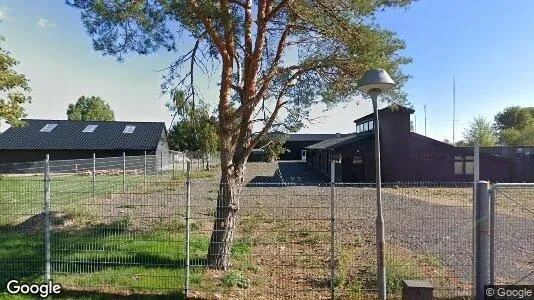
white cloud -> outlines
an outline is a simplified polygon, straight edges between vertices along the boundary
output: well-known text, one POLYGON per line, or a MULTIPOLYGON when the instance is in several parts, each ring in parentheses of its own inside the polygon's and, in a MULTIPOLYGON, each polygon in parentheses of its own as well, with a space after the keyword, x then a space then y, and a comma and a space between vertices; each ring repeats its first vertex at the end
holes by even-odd
POLYGON ((50 20, 43 18, 39 18, 38 23, 37 21, 37 26, 38 26, 42 28, 47 28, 55 26, 55 23, 54 23, 50 20))
POLYGON ((0 6, 0 21, 4 21, 5 20, 10 19, 9 14, 8 16, 9 8, 7 6, 3 5, 4 6, 0 6))

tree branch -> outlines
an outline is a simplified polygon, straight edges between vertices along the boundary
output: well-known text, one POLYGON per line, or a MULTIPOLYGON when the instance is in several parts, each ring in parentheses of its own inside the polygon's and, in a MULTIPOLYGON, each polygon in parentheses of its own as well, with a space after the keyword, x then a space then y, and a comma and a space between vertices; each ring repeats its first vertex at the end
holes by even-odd
POLYGON ((210 37, 213 41, 220 53, 223 59, 228 59, 228 50, 219 35, 216 31, 212 21, 206 16, 200 8, 196 0, 188 0, 188 4, 199 19, 203 24, 210 37))
POLYGON ((279 4, 269 11, 265 17, 265 20, 268 21, 272 19, 281 9, 287 5, 291 4, 292 0, 282 0, 279 4))
POLYGON ((250 153, 254 147, 258 144, 265 135, 269 129, 276 118, 280 109, 287 102, 282 102, 282 97, 281 97, 277 99, 277 103, 271 115, 261 131, 259 132, 255 138, 253 138, 249 145, 245 150, 244 153, 250 153))
POLYGON ((234 4, 235 4, 244 8, 248 7, 246 6, 248 5, 244 3, 237 0, 229 0, 229 3, 234 4))

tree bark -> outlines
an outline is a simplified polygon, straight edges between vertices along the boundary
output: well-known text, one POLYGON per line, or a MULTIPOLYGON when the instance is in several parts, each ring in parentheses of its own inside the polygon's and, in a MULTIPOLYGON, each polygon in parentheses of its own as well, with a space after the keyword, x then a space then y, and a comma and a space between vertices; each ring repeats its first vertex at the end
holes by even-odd
POLYGON ((208 251, 208 265, 210 268, 227 270, 230 266, 231 250, 234 237, 234 231, 237 221, 237 213, 239 209, 239 196, 242 188, 243 170, 244 165, 242 164, 230 169, 224 167, 220 182, 214 223, 208 251))

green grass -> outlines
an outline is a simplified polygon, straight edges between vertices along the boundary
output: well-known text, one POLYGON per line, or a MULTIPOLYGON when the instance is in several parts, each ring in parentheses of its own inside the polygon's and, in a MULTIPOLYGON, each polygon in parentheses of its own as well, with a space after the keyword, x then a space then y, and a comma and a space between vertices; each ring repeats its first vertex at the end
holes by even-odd
MULTIPOLYGON (((73 206, 77 203, 92 198, 94 185, 94 198, 106 198, 112 194, 126 192, 136 192, 153 193, 177 190, 183 188, 186 178, 185 174, 177 171, 175 174, 147 175, 145 179, 144 175, 126 175, 124 185, 122 175, 114 176, 97 176, 96 181, 93 186, 92 176, 80 175, 51 176, 50 193, 52 205, 52 210, 56 211, 67 206, 73 206)), ((0 225, 13 223, 23 218, 43 212, 44 187, 43 176, 0 176, 0 225)), ((215 168, 210 171, 191 172, 191 179, 213 178, 217 172, 215 168)))
MULTIPOLYGON (((24 216, 28 216, 40 213, 43 209, 44 193, 44 184, 41 176, 21 177, 12 176, 0 178, 0 225, 11 223, 24 216)), ((53 210, 85 200, 93 197, 93 185, 91 176, 69 175, 71 176, 52 177, 50 184, 50 194, 53 210)), ((94 193, 95 197, 105 197, 115 193, 122 192, 124 187, 128 192, 138 188, 144 177, 140 176, 128 175, 123 187, 123 176, 107 176, 105 179, 97 180, 94 185, 94 193)))
POLYGON ((224 275, 221 280, 223 285, 224 286, 228 288, 234 288, 232 287, 243 288, 248 288, 249 286, 249 281, 242 273, 235 271, 229 271, 224 274, 224 275))
MULTIPOLYGON (((185 226, 182 221, 174 220, 170 222, 153 224, 150 232, 131 232, 131 221, 127 217, 109 224, 94 216, 92 204, 101 205, 100 199, 109 198, 111 194, 124 192, 153 193, 184 188, 185 174, 171 178, 171 174, 158 175, 126 175, 124 184, 122 176, 100 176, 93 185, 92 176, 78 175, 52 176, 50 184, 52 211, 68 213, 62 217, 53 217, 54 226, 68 219, 75 223, 66 230, 52 233, 52 272, 54 281, 77 291, 88 291, 88 298, 94 298, 96 289, 100 293, 137 293, 154 292, 180 296, 185 280, 185 226)), ((42 176, 1 176, 0 181, 0 299, 9 296, 4 293, 7 281, 14 278, 26 282, 42 282, 44 270, 44 236, 38 224, 43 221, 38 218, 43 210, 44 184, 42 176), (34 216, 24 223, 20 222, 34 216)), ((210 237, 198 235, 199 224, 193 223, 191 227, 194 233, 191 240, 191 261, 193 265, 204 266, 210 237)), ((191 287, 202 285, 204 268, 192 267, 190 281, 191 287)), ((215 177, 216 170, 208 172, 192 172, 192 179, 215 177)), ((245 247, 237 243, 237 252, 248 251, 238 249, 245 247)))
MULTIPOLYGON (((202 179, 211 178, 215 177, 215 168, 214 168, 210 171, 200 171, 192 172, 191 174, 191 178, 194 179, 202 179)), ((181 171, 177 171, 172 174, 172 180, 178 180, 185 181, 187 177, 185 172, 181 171)))
MULTIPOLYGON (((51 237, 52 243, 51 255, 52 279, 63 286, 69 293, 82 291, 90 298, 97 294, 104 293, 119 295, 126 293, 180 295, 185 281, 185 235, 182 227, 155 226, 153 231, 144 233, 133 233, 129 231, 129 220, 125 219, 108 224, 97 224, 90 227, 71 229, 67 232, 54 232, 51 237)), ((30 283, 44 281, 44 238, 42 233, 28 233, 15 230, 9 225, 0 226, 0 293, 5 292, 6 283, 13 278, 30 283)), ((209 241, 209 236, 193 234, 190 245, 191 271, 190 284, 192 289, 201 289, 205 284, 212 285, 204 275, 209 241)), ((235 265, 245 272, 258 272, 258 267, 249 262, 253 244, 248 239, 237 239, 232 249, 232 258, 235 265)), ((236 273, 227 275, 222 283, 224 287, 232 286, 243 287, 248 282, 244 276, 236 273)), ((0 294, 0 299, 9 295, 0 294)))
MULTIPOLYGON (((185 273, 185 239, 183 235, 174 235, 164 231, 139 234, 126 233, 123 229, 102 225, 76 232, 64 233, 56 233, 52 235, 53 244, 51 249, 53 277, 55 282, 67 286, 92 289, 97 287, 106 291, 128 291, 132 292, 153 291, 179 292, 183 285, 185 273)), ((7 231, 1 238, 0 257, 0 286, 5 287, 6 282, 13 278, 28 282, 41 282, 44 266, 43 235, 12 232, 7 231)), ((205 259, 209 241, 207 237, 196 236, 191 239, 191 260, 198 261, 205 259)), ((202 270, 194 267, 191 274, 191 284, 200 283, 202 270)))

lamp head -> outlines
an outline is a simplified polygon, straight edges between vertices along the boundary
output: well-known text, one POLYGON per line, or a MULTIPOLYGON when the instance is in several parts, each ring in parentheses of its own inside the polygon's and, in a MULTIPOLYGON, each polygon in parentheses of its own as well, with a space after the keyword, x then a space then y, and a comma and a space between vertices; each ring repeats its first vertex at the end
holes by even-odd
POLYGON ((358 83, 358 90, 359 90, 367 94, 372 90, 379 92, 381 92, 393 89, 395 87, 395 83, 386 71, 382 69, 372 69, 367 71, 362 78, 358 83))

